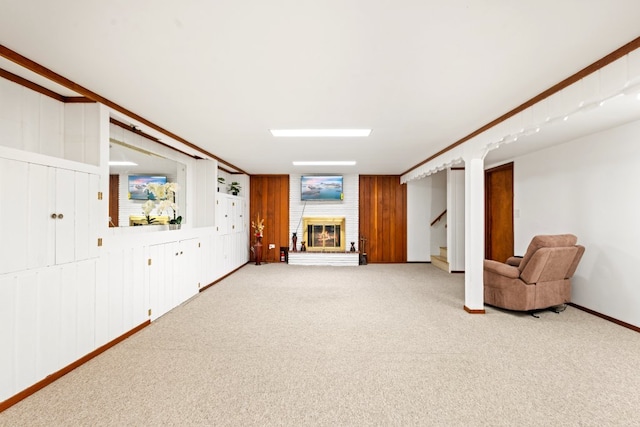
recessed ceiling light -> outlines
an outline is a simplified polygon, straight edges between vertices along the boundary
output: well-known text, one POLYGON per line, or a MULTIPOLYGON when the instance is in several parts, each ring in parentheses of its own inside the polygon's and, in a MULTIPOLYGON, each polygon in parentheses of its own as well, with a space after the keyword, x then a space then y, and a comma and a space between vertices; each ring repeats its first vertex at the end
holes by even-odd
POLYGON ((136 166, 139 164, 129 161, 110 161, 108 162, 109 166, 136 166))
POLYGON ((293 161, 293 166, 352 166, 356 164, 356 161, 293 161))
POLYGON ((277 137, 367 137, 371 134, 371 129, 270 129, 272 136, 277 137))

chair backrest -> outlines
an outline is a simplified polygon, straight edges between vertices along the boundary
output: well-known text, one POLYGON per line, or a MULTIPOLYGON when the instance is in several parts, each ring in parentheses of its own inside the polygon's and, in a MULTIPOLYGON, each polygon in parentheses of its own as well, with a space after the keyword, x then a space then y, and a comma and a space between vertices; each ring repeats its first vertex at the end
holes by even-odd
POLYGON ((572 234, 562 234, 560 235, 540 235, 534 236, 527 249, 523 258, 518 267, 521 273, 522 272, 536 251, 545 247, 564 247, 577 245, 577 237, 572 234))
POLYGON ((585 251, 585 247, 580 245, 575 245, 578 249, 578 251, 574 260, 567 273, 567 278, 571 278, 574 274, 576 270, 580 260, 585 251))
POLYGON ((576 245, 577 241, 577 236, 570 234, 564 234, 562 235, 538 235, 533 238, 524 256, 522 261, 518 267, 521 273, 521 278, 528 283, 535 283, 539 281, 546 281, 568 279, 574 274, 578 264, 584 252, 584 246, 576 245))

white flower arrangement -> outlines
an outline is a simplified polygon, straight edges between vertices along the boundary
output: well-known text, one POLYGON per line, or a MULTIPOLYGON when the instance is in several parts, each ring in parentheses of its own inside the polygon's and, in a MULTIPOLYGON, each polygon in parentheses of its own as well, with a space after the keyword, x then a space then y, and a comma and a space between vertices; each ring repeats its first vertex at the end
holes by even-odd
POLYGON ((155 207, 155 202, 152 200, 147 200, 142 206, 142 211, 146 218, 148 224, 152 224, 152 222, 156 220, 150 217, 151 212, 155 207))
POLYGON ((156 208, 156 204, 155 199, 160 201, 156 210, 159 216, 164 212, 169 213, 169 209, 171 209, 173 213, 173 219, 170 220, 170 224, 181 224, 182 216, 177 216, 178 206, 175 202, 175 194, 180 188, 179 184, 173 182, 169 182, 164 184, 151 183, 147 185, 146 189, 151 196, 152 194, 154 198, 146 201, 142 206, 143 212, 147 220, 147 224, 151 224, 155 221, 150 216, 151 211, 156 208))
POLYGON ((175 199, 175 193, 180 190, 179 184, 173 182, 169 182, 164 184, 153 183, 149 183, 146 188, 149 193, 153 195, 156 200, 170 200, 175 199))
POLYGON ((176 214, 179 208, 177 204, 168 200, 162 200, 157 207, 157 211, 160 216, 164 212, 169 213, 170 208, 173 214, 173 219, 169 220, 171 224, 180 224, 182 219, 181 216, 176 217, 176 214))

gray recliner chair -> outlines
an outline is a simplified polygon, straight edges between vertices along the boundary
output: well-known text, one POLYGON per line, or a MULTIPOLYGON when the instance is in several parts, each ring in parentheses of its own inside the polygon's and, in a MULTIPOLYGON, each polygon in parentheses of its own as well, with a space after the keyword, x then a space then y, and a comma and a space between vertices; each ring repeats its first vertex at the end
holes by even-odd
POLYGON ((543 309, 568 303, 571 299, 571 279, 585 250, 583 246, 577 244, 577 236, 570 234, 560 235, 539 235, 534 237, 523 257, 510 257, 505 264, 491 260, 484 260, 484 300, 486 304, 506 309, 520 311, 530 311, 543 309))

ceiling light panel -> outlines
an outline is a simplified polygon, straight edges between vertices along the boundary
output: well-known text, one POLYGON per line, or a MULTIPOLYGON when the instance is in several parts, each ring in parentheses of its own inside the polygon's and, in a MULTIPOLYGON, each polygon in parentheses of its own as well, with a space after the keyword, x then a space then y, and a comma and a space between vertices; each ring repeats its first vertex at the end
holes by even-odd
POLYGON ((356 165, 356 161, 293 161, 293 166, 352 166, 356 165))
POLYGON ((139 164, 129 161, 109 161, 108 164, 110 166, 136 166, 139 164))
POLYGON ((270 129, 272 136, 277 137, 367 137, 371 134, 371 129, 270 129))

